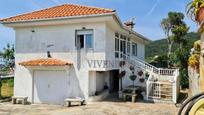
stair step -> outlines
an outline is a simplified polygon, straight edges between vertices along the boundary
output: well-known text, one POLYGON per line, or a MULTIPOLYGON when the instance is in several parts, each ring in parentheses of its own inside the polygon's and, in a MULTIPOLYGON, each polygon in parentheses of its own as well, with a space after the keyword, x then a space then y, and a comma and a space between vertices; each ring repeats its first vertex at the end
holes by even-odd
POLYGON ((173 87, 169 87, 165 86, 166 87, 161 87, 162 90, 162 88, 165 89, 171 88, 173 87))
POLYGON ((163 93, 160 95, 168 96, 172 96, 172 93, 163 93))
POLYGON ((161 94, 161 97, 172 97, 172 95, 161 94))
POLYGON ((170 85, 172 84, 168 81, 161 81, 161 83, 160 81, 161 85, 170 85))
POLYGON ((162 90, 161 93, 172 93, 172 91, 166 91, 162 90))
POLYGON ((166 101, 172 101, 172 98, 161 98, 161 100, 166 101))

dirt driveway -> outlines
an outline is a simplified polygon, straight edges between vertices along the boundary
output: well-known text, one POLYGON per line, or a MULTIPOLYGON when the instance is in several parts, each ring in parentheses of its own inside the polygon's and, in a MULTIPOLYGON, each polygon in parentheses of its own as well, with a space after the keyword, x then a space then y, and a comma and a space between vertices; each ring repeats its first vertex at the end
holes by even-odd
POLYGON ((13 105, 9 103, 1 103, 0 106, 0 115, 175 115, 178 110, 173 104, 159 104, 145 103, 139 102, 135 103, 125 102, 94 102, 84 106, 76 106, 68 108, 66 107, 55 105, 38 105, 34 104, 30 105, 13 105))

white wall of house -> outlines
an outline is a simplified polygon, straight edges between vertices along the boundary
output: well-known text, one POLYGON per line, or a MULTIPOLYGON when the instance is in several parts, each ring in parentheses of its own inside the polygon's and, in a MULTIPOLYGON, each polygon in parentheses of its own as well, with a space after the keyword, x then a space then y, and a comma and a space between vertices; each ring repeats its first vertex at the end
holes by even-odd
MULTIPOLYGON (((106 58, 109 60, 115 60, 115 34, 116 32, 120 34, 124 35, 128 38, 130 38, 130 41, 136 43, 137 45, 137 56, 135 56, 136 57, 142 60, 145 60, 145 46, 144 41, 143 41, 139 38, 130 34, 129 33, 125 31, 119 30, 113 28, 108 25, 106 25, 106 35, 107 33, 106 42, 106 58)), ((126 74, 124 78, 123 76, 123 87, 126 87, 133 84, 133 83, 130 79, 129 76, 133 74, 132 73, 129 69, 129 65, 130 66, 127 62, 127 65, 123 68, 125 68, 126 74)), ((135 66, 135 74, 138 76, 134 83, 136 83, 134 84, 140 86, 145 87, 146 83, 146 81, 145 81, 141 83, 139 79, 142 78, 144 78, 144 75, 140 77, 137 75, 137 71, 141 71, 143 69, 139 68, 136 68, 135 66)), ((131 52, 130 50, 130 56, 134 58, 135 57, 132 55, 132 51, 131 52)), ((131 51, 132 50, 132 45, 131 47, 131 51)))
POLYGON ((46 55, 46 51, 49 50, 53 58, 70 61, 74 62, 73 63, 73 67, 70 71, 70 73, 74 73, 70 76, 76 79, 72 79, 72 83, 78 82, 78 86, 72 87, 74 91, 82 91, 75 94, 75 96, 81 96, 77 94, 83 93, 84 98, 88 98, 88 87, 89 89, 88 80, 89 80, 88 73, 88 68, 87 63, 84 57, 81 57, 81 67, 79 70, 77 67, 77 55, 75 45, 75 30, 82 29, 80 28, 85 27, 88 29, 94 29, 94 49, 88 51, 84 50, 83 55, 88 58, 95 59, 105 60, 105 54, 104 49, 105 41, 103 40, 105 37, 105 23, 89 23, 85 24, 63 25, 47 26, 43 26, 28 28, 27 27, 21 28, 16 28, 16 55, 15 59, 16 65, 15 78, 15 82, 14 95, 24 95, 29 97, 28 100, 32 102, 32 79, 33 73, 26 68, 17 64, 20 62, 35 59, 43 58, 47 58, 46 55), (47 45, 53 45, 52 47, 46 48, 47 45), (82 90, 78 90, 79 87, 82 90))
POLYGON ((89 74, 89 84, 88 82, 89 86, 89 96, 94 96, 96 91, 96 72, 94 71, 90 71, 89 74))
MULTIPOLYGON (((134 81, 134 85, 137 86, 146 87, 146 84, 145 73, 141 68, 137 67, 135 67, 134 75, 138 76, 137 77, 135 81, 134 81), (142 76, 138 75, 138 72, 141 71, 143 72, 143 75, 142 76), (140 79, 144 79, 143 83, 142 81, 141 83, 140 79)), ((123 80, 123 82, 122 80, 123 86, 123 88, 127 87, 131 85, 133 85, 133 82, 130 78, 131 75, 133 75, 132 71, 130 71, 129 66, 131 65, 127 64, 126 64, 124 68, 125 69, 121 69, 126 71, 125 77, 124 75, 123 80)))
MULTIPOLYGON (((111 27, 104 21, 98 21, 91 19, 79 19, 79 23, 75 20, 73 25, 71 22, 67 21, 66 24, 52 24, 52 22, 40 23, 35 23, 31 26, 29 23, 25 23, 23 27, 15 27, 16 35, 16 53, 15 57, 16 69, 15 74, 14 95, 19 96, 28 96, 28 99, 31 103, 33 100, 33 71, 36 69, 50 69, 46 67, 32 68, 26 68, 22 66, 18 65, 19 62, 42 58, 47 58, 46 52, 49 50, 51 53, 51 57, 59 59, 66 61, 70 61, 74 64, 66 71, 69 72, 69 76, 66 76, 71 80, 68 83, 70 87, 67 89, 69 94, 71 94, 66 96, 75 96, 82 97, 86 99, 91 95, 94 95, 95 91, 102 90, 105 82, 109 83, 109 73, 107 70, 115 69, 114 68, 110 68, 96 67, 92 68, 87 62, 87 60, 115 60, 115 54, 114 56, 115 46, 115 32, 119 31, 111 27), (75 45, 75 38, 76 30, 80 30, 84 27, 87 29, 93 29, 93 49, 89 50, 81 49, 81 57, 77 56, 77 51, 75 45), (98 74, 93 71, 107 71, 103 73, 103 76, 98 74), (48 48, 47 46, 52 46, 48 48)), ((138 38, 130 38, 138 42, 138 57, 144 60, 144 43, 136 40, 138 38)), ((128 36, 128 32, 121 31, 128 36)), ((62 68, 56 67, 57 70, 62 68)))
POLYGON ((101 91, 104 89, 105 79, 105 72, 96 72, 96 91, 100 92, 101 91))

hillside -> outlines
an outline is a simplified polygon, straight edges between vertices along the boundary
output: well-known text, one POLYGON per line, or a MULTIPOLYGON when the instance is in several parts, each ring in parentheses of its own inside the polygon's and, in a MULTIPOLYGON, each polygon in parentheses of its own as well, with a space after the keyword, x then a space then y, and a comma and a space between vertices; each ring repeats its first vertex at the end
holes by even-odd
MULTIPOLYGON (((147 45, 145 50, 146 54, 146 58, 148 61, 148 59, 157 55, 165 55, 167 52, 167 43, 166 39, 160 39, 162 40, 158 40, 154 41, 147 45)), ((194 42, 200 39, 200 35, 199 34, 194 32, 191 32, 186 35, 187 43, 187 47, 190 48, 192 47, 194 42)), ((178 44, 174 44, 172 48, 172 51, 175 51, 178 46, 178 44)))

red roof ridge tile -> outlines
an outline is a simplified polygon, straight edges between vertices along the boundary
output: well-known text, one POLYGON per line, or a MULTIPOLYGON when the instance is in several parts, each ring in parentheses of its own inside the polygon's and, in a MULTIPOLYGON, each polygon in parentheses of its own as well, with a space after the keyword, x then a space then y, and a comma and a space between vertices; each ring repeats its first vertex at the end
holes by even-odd
POLYGON ((67 3, 62 5, 69 5, 78 6, 85 7, 94 8, 98 9, 105 10, 113 12, 117 11, 116 10, 108 8, 105 8, 93 6, 87 6, 89 5, 85 6, 87 5, 76 4, 68 3, 70 4, 67 3))

